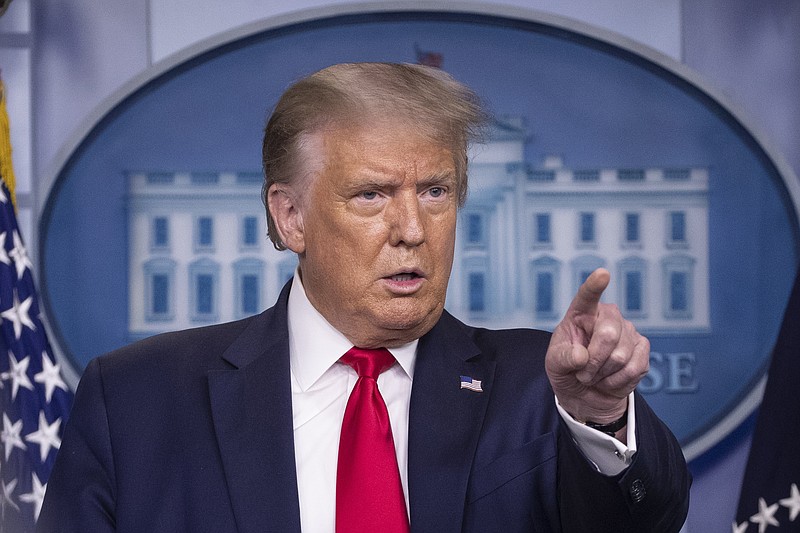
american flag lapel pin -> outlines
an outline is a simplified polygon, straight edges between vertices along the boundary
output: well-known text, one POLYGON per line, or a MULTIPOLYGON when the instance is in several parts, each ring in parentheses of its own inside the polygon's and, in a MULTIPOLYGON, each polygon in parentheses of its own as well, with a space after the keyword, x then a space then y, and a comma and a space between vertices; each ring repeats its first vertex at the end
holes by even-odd
POLYGON ((474 392, 483 392, 481 381, 468 376, 461 375, 460 378, 461 383, 460 384, 460 389, 467 389, 474 392))

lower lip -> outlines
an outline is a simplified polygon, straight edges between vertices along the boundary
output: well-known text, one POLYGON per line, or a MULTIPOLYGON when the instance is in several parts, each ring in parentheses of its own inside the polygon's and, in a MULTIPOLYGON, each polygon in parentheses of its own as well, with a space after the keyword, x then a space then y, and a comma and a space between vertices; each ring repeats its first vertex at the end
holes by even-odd
POLYGON ((391 278, 383 278, 384 285, 386 286, 391 293, 398 295, 409 295, 418 291, 424 282, 424 277, 415 277, 414 278, 399 280, 395 280, 391 278))

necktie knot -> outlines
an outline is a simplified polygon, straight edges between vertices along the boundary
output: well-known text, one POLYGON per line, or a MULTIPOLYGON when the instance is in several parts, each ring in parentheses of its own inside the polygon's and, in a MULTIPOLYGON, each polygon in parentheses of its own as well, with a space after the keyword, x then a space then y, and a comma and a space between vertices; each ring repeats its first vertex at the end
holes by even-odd
POLYGON ((386 348, 368 349, 354 347, 349 350, 339 360, 355 369, 359 377, 367 377, 376 380, 380 374, 394 364, 395 358, 386 348))

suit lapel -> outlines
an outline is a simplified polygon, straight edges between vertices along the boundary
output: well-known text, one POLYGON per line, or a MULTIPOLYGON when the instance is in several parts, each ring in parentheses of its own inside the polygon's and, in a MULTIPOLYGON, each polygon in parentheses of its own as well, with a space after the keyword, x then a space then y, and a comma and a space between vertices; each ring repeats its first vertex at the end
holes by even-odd
POLYGON ((409 488, 412 531, 461 531, 469 475, 493 380, 495 364, 486 358, 477 357, 480 351, 463 329, 462 325, 445 312, 435 327, 420 340, 414 374, 410 407, 409 432, 409 488), (460 378, 463 374, 482 381, 483 393, 460 388, 460 378))
POLYGON ((288 339, 286 316, 287 286, 275 307, 253 320, 250 325, 222 356, 236 369, 209 373, 209 386, 213 419, 234 514, 239 532, 300 531, 300 522, 294 450, 288 339))

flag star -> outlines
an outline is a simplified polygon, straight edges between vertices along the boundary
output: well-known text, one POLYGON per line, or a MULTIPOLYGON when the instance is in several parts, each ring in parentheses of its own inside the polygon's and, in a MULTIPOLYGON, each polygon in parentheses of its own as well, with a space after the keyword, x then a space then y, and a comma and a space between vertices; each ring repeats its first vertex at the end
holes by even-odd
POLYGON ((42 361, 43 367, 42 371, 34 376, 34 381, 45 385, 46 400, 49 404, 56 388, 60 388, 68 392, 67 384, 62 380, 60 372, 60 365, 52 362, 46 351, 42 352, 42 361))
POLYGON ((20 386, 33 391, 33 386, 27 374, 27 370, 30 362, 30 357, 26 357, 18 362, 15 357, 12 351, 9 351, 8 354, 10 366, 10 371, 2 374, 2 379, 10 379, 12 383, 12 401, 15 400, 20 386))
POLYGON ((61 418, 57 419, 53 424, 48 424, 44 411, 39 411, 39 426, 38 430, 27 435, 25 438, 28 442, 39 444, 40 448, 41 461, 45 462, 49 453, 51 448, 60 449, 61 440, 58 436, 61 423, 61 418))
POLYGON ((26 450, 27 448, 21 437, 22 425, 23 423, 21 419, 12 424, 6 413, 3 413, 3 429, 0 433, 0 438, 5 446, 5 457, 7 461, 14 447, 26 450))
POLYGON ((35 472, 32 475, 32 488, 30 493, 20 495, 19 497, 20 501, 33 504, 34 506, 34 520, 37 521, 41 510, 46 489, 46 484, 43 485, 35 472))
POLYGON ((23 276, 26 269, 32 268, 32 264, 28 256, 20 235, 15 229, 12 233, 12 235, 14 246, 8 253, 11 258, 14 259, 17 272, 18 279, 22 279, 23 276))
POLYGON ((759 533, 764 533, 768 526, 780 526, 779 522, 774 517, 780 504, 776 503, 768 506, 763 498, 759 498, 759 512, 749 518, 751 522, 759 525, 759 533))
POLYGON ((2 232, 0 235, 0 262, 10 266, 10 259, 5 249, 5 245, 7 232, 2 232))
POLYGON ((732 533, 745 533, 749 525, 750 524, 746 521, 741 524, 738 524, 735 522, 732 523, 732 533))
POLYGON ((794 521, 800 513, 800 490, 798 490, 797 484, 793 483, 791 486, 791 494, 789 498, 781 499, 779 504, 788 508, 790 512, 790 521, 794 521))
POLYGON ((16 339, 19 340, 21 336, 23 326, 29 327, 32 330, 36 330, 35 325, 30 318, 29 311, 33 301, 33 296, 30 296, 22 302, 20 302, 17 290, 14 290, 12 307, 0 313, 1 319, 9 320, 13 323, 14 331, 16 339))
POLYGON ((2 486, 2 494, 0 494, 0 512, 3 519, 5 516, 6 510, 9 506, 19 512, 19 508, 13 500, 12 496, 17 484, 17 480, 14 479, 6 485, 0 481, 0 485, 2 486))

